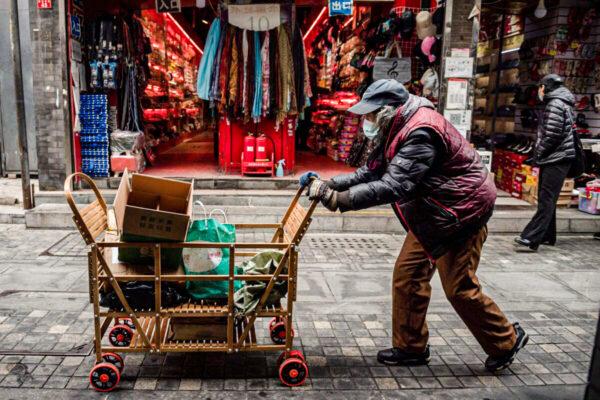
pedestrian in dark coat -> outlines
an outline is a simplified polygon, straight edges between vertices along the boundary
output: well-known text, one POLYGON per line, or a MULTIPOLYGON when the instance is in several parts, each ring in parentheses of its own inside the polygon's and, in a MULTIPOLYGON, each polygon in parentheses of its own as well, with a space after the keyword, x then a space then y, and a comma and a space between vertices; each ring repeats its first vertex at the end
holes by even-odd
POLYGON ((301 184, 309 184, 309 197, 319 199, 331 211, 357 210, 390 203, 408 233, 394 269, 393 282, 393 348, 378 352, 378 361, 387 364, 426 364, 430 359, 426 314, 431 292, 430 280, 437 268, 447 298, 489 356, 485 365, 490 371, 497 371, 510 365, 518 351, 527 343, 528 337, 518 323, 511 324, 493 300, 484 294, 475 273, 487 234, 487 223, 493 212, 497 190, 478 154, 456 129, 424 98, 410 95, 403 85, 393 80, 377 80, 366 90, 360 102, 348 111, 364 116, 363 132, 377 143, 366 165, 351 174, 338 176, 326 182, 316 179, 317 174, 310 172, 301 177, 301 184))
POLYGON ((537 140, 534 152, 534 164, 540 167, 538 187, 538 208, 536 213, 520 235, 515 239, 517 251, 537 251, 540 244, 555 245, 556 239, 556 205, 563 185, 577 157, 573 107, 575 103, 575 96, 564 86, 562 78, 555 74, 548 74, 540 82, 538 95, 545 105, 543 118, 539 126, 537 140))

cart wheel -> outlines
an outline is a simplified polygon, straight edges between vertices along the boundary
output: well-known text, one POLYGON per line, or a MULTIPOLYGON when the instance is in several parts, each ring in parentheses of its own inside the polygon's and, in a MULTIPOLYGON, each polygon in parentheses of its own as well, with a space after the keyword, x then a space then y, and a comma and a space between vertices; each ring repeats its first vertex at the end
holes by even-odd
POLYGON ((282 318, 278 317, 274 317, 270 320, 269 325, 270 332, 277 323, 282 321, 282 318))
POLYGON ((115 353, 103 353, 101 357, 104 361, 113 365, 116 366, 120 373, 122 373, 124 368, 124 362, 123 358, 119 355, 115 353))
POLYGON ((120 380, 120 373, 117 367, 112 364, 107 362, 103 362, 98 364, 93 367, 91 371, 89 376, 90 382, 93 388, 98 391, 103 392, 107 392, 111 391, 116 387, 120 380))
POLYGON ((117 319, 115 325, 125 325, 129 327, 130 329, 135 330, 136 328, 131 318, 124 318, 122 319, 117 319))
MULTIPOLYGON (((288 358, 297 358, 305 362, 306 361, 304 356, 302 352, 298 350, 291 350, 288 358)), ((286 351, 282 352, 278 358, 277 363, 278 368, 286 358, 286 356, 285 358, 286 351)))
MULTIPOLYGON (((283 344, 285 343, 286 335, 286 326, 285 322, 277 322, 273 327, 270 332, 270 336, 272 340, 275 344, 283 344)), ((292 328, 292 338, 294 335, 294 331, 292 328)))
POLYGON ((131 342, 133 335, 133 331, 126 325, 117 325, 112 328, 109 333, 109 341, 113 346, 120 347, 127 347, 131 342))
POLYGON ((287 358, 282 364, 279 369, 279 378, 282 383, 283 384, 290 387, 303 385, 308 375, 308 367, 306 363, 302 359, 296 358, 287 358))

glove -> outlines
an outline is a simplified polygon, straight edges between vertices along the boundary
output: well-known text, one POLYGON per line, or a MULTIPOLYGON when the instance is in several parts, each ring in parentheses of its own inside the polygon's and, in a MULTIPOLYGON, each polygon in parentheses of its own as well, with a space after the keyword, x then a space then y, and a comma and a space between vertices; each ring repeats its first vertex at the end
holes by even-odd
POLYGON ((337 200, 337 192, 329 187, 324 181, 318 179, 314 179, 310 184, 308 190, 308 196, 310 200, 320 200, 325 207, 331 211, 335 211, 338 209, 337 200))
POLYGON ((300 187, 304 187, 308 186, 311 182, 311 178, 313 177, 317 179, 319 179, 319 175, 315 172, 311 171, 305 173, 300 177, 299 181, 300 187))

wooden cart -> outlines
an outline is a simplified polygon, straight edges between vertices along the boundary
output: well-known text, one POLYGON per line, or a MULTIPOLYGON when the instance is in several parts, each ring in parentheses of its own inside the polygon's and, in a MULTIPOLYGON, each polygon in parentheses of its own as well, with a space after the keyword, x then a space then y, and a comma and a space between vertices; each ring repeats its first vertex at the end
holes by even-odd
POLYGON ((293 305, 296 298, 297 282, 298 246, 309 225, 317 202, 312 200, 307 210, 298 202, 304 190, 299 188, 280 224, 236 224, 236 229, 274 229, 273 239, 268 243, 216 243, 196 242, 126 243, 119 241, 107 205, 93 180, 85 174, 75 172, 66 179, 64 189, 67 201, 73 213, 73 219, 86 244, 90 246, 88 254, 90 301, 93 305, 95 335, 94 340, 96 363, 89 374, 92 387, 99 391, 111 391, 118 385, 124 365, 123 359, 117 352, 146 352, 155 353, 178 352, 202 352, 283 351, 278 359, 279 378, 285 386, 302 386, 308 375, 308 367, 301 352, 293 349, 293 305), (161 270, 161 250, 175 248, 227 248, 230 252, 229 275, 185 275, 182 270, 166 272, 161 270), (187 303, 176 307, 163 307, 161 303, 161 282, 228 281, 228 295, 226 304, 203 301, 187 303), (216 316, 226 322, 227 340, 170 340, 170 325, 175 318, 196 319, 198 325, 209 319, 214 321, 216 316), (234 281, 264 281, 268 283, 255 311, 238 319, 234 314, 234 281), (277 250, 283 252, 283 256, 272 275, 235 275, 235 264, 264 250, 277 250), (132 281, 154 282, 154 309, 141 310, 130 307, 119 284, 132 281), (113 263, 112 250, 121 247, 138 247, 154 253, 154 265, 141 267, 113 263), (91 187, 97 199, 80 209, 76 204, 71 191, 74 177, 80 179, 91 187), (276 281, 288 282, 287 304, 267 305, 267 299, 276 281), (273 343, 261 344, 257 342, 255 328, 256 318, 272 318, 269 324, 270 336, 273 343), (122 305, 122 311, 100 309, 100 293, 114 291, 122 305), (107 340, 102 339, 108 331, 107 340))

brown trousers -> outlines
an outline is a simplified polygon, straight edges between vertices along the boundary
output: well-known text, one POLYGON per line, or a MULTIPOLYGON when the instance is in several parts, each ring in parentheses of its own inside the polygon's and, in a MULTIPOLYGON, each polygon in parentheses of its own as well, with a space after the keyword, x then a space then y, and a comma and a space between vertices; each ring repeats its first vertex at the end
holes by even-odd
POLYGON ((475 234, 437 259, 433 268, 424 249, 412 233, 408 233, 395 266, 393 277, 393 346, 408 352, 419 353, 425 350, 429 337, 426 319, 426 315, 431 293, 430 281, 437 267, 442 285, 447 298, 455 310, 488 355, 499 356, 506 354, 514 346, 516 339, 514 329, 500 309, 490 298, 483 294, 481 286, 475 274, 479 263, 482 247, 487 237, 487 227, 483 227, 475 234))

